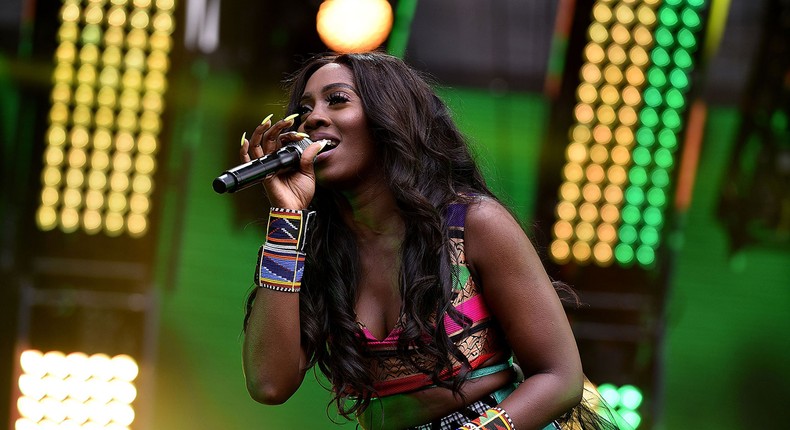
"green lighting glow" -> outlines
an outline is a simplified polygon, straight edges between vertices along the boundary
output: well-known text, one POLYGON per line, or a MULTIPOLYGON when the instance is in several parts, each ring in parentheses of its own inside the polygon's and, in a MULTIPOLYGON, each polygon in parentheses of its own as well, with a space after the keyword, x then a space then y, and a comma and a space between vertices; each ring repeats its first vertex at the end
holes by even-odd
POLYGON ((633 150, 632 154, 632 158, 634 162, 637 166, 648 166, 651 162, 652 157, 650 152, 646 147, 639 146, 633 150))
POLYGON ((674 161, 671 152, 665 148, 660 148, 654 153, 654 158, 656 165, 665 169, 669 168, 673 165, 674 161))
POLYGON ((659 240, 659 235, 655 227, 649 226, 645 226, 640 230, 639 235, 641 242, 647 245, 654 247, 658 244, 659 240))
POLYGON ((665 109, 661 116, 661 120, 665 127, 675 130, 679 129, 682 122, 677 110, 673 109, 665 109))
POLYGON ((637 206, 641 205, 645 200, 645 196, 644 192, 641 188, 633 186, 628 188, 625 194, 625 198, 628 203, 632 205, 637 206))
POLYGON ((651 54, 651 58, 654 64, 660 67, 665 67, 669 65, 670 61, 670 57, 668 52, 665 48, 657 47, 653 49, 651 54))
POLYGON ((683 28, 678 31, 677 36, 677 41, 680 46, 686 49, 692 49, 696 47, 697 43, 697 39, 695 35, 692 31, 687 28, 683 28))
POLYGON ((654 187, 656 188, 650 188, 647 193, 647 199, 649 203, 653 206, 660 207, 666 205, 666 196, 664 190, 661 188, 654 187))
POLYGON ((646 224, 652 226, 657 227, 661 225, 663 221, 663 216, 660 209, 656 207, 651 207, 646 208, 643 212, 643 217, 646 224))
POLYGON ((659 123, 659 117, 657 111, 652 108, 648 107, 643 109, 640 113, 640 119, 643 125, 651 128, 656 127, 659 123))
POLYGON ((664 27, 660 27, 655 31, 654 36, 656 43, 660 46, 666 48, 674 44, 675 40, 673 34, 668 28, 664 27))
POLYGON ((669 175, 667 171, 663 169, 655 169, 651 174, 651 182, 657 187, 663 188, 667 186, 670 180, 669 175))
POLYGON ((655 142, 655 136, 652 130, 646 127, 640 127, 637 131, 635 135, 636 140, 641 146, 648 147, 652 146, 655 142))
POLYGON ((654 67, 649 70, 647 76, 649 84, 655 87, 663 87, 667 82, 667 78, 664 72, 660 67, 654 67))
POLYGON ((678 89, 686 89, 689 85, 689 80, 687 74, 682 70, 678 68, 675 68, 670 71, 669 76, 669 80, 672 86, 678 89))
POLYGON ((637 230, 634 226, 630 225, 622 225, 619 231, 619 238, 622 243, 633 244, 637 240, 638 236, 637 230))
POLYGON ((641 416, 638 412, 634 411, 627 410, 622 412, 621 410, 620 415, 625 422, 629 425, 635 429, 641 424, 641 416))
POLYGON ((672 27, 676 26, 679 22, 679 18, 677 14, 673 9, 664 7, 659 13, 659 22, 664 26, 668 27, 672 27))
POLYGON ((641 404, 643 400, 643 396, 641 390, 634 386, 629 384, 621 386, 618 390, 620 397, 620 403, 623 407, 634 410, 638 408, 641 404))
POLYGON ((670 88, 666 93, 665 98, 668 106, 674 109, 682 109, 685 105, 685 98, 683 94, 676 88, 670 88))
POLYGON ((655 260, 655 251, 651 247, 642 245, 638 247, 636 251, 636 260, 641 264, 646 266, 652 264, 655 260))
POLYGON ((693 61, 689 52, 685 49, 677 49, 673 54, 673 61, 678 68, 685 70, 687 70, 691 68, 693 64, 693 61))
POLYGON ((677 146, 677 138, 675 133, 672 129, 664 128, 658 132, 658 141, 661 146, 667 148, 672 148, 677 146))
POLYGON ((630 169, 628 175, 630 183, 638 186, 642 186, 646 184, 648 179, 647 173, 645 168, 639 166, 635 166, 630 169))
POLYGON ((685 26, 692 29, 696 29, 701 26, 702 22, 699 14, 690 8, 685 8, 681 14, 681 20, 685 26))
POLYGON ((625 223, 630 224, 634 224, 634 225, 639 223, 641 219, 641 212, 636 206, 626 205, 623 209, 621 213, 622 218, 625 223))
POLYGON ((643 97, 645 104, 651 107, 658 107, 662 104, 663 100, 661 92, 655 87, 650 87, 643 92, 643 97))
POLYGON ((688 6, 692 7, 693 8, 701 8, 704 4, 706 0, 687 0, 686 2, 688 6))
POLYGON ((92 44, 97 45, 101 43, 102 31, 100 26, 96 24, 87 24, 83 29, 81 35, 83 45, 84 44, 92 44))
MULTIPOLYGON (((615 248, 615 257, 618 262, 625 264, 631 263, 634 259, 634 251, 632 247, 624 243, 619 243, 615 248)), ((602 396, 610 405, 615 404, 619 401, 619 394, 612 394, 610 390, 600 391, 603 384, 597 388, 602 396), (613 399, 617 401, 612 402, 606 397, 605 393, 611 397, 618 396, 613 399)), ((614 393, 618 393, 615 388, 614 393)))

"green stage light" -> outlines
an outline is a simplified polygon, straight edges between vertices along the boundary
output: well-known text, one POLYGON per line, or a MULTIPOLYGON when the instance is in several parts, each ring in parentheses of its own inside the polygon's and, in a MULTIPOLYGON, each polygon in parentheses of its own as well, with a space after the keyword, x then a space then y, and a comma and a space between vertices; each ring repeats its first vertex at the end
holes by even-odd
POLYGON ((658 232, 655 227, 649 226, 645 226, 640 230, 639 234, 639 238, 642 243, 649 246, 654 247, 659 243, 659 236, 658 232))
POLYGON ((620 415, 625 422, 629 425, 635 429, 641 424, 642 419, 640 413, 633 411, 627 410, 622 412, 621 410, 620 415))
POLYGON ((656 187, 665 188, 669 183, 669 175, 667 171, 662 169, 655 169, 651 174, 651 181, 656 187))
POLYGON ((677 110, 673 109, 667 109, 662 112, 661 117, 661 121, 665 127, 673 130, 677 130, 681 127, 682 122, 681 118, 677 110))
POLYGON ((651 107, 656 108, 660 106, 663 102, 662 93, 655 87, 649 87, 643 94, 645 104, 651 107))
POLYGON ((694 32, 688 28, 683 27, 679 30, 677 34, 677 39, 679 46, 685 49, 693 50, 697 47, 698 43, 698 39, 694 32))
POLYGON ((658 14, 659 20, 660 25, 671 28, 677 25, 680 21, 680 20, 677 14, 673 9, 664 7, 658 14))
POLYGON ((691 68, 693 64, 693 61, 689 52, 685 49, 679 48, 674 52, 672 56, 672 60, 677 67, 683 70, 687 70, 691 68))
POLYGON ((647 182, 647 174, 645 168, 640 166, 635 166, 630 169, 628 174, 630 183, 634 185, 641 186, 645 185, 647 182))
POLYGON ((695 30, 701 26, 702 22, 700 17, 698 13, 692 9, 686 7, 681 14, 681 19, 683 23, 686 27, 690 29, 695 30))
POLYGON ((640 113, 640 120, 644 126, 652 128, 656 127, 659 123, 659 116, 657 112, 653 107, 647 107, 642 109, 640 113))
POLYGON ((97 45, 101 43, 102 31, 100 25, 90 24, 85 26, 83 30, 81 35, 83 44, 92 44, 97 45))
POLYGON ((647 193, 647 199, 650 205, 658 207, 664 206, 666 203, 666 196, 664 191, 660 188, 654 187, 656 188, 650 188, 647 193))
POLYGON ((645 200, 645 195, 642 189, 638 187, 634 187, 632 186, 627 189, 625 193, 625 198, 628 203, 635 206, 639 206, 643 204, 645 200))
POLYGON ((671 168, 674 162, 671 152, 665 148, 660 148, 655 152, 654 156, 655 164, 662 168, 667 169, 671 168))
POLYGON ((675 43, 675 39, 672 33, 668 28, 664 27, 660 27, 655 31, 654 35, 655 41, 658 45, 664 48, 667 48, 671 46, 675 43))
POLYGON ((663 222, 663 216, 660 208, 654 207, 647 207, 643 212, 643 217, 646 224, 652 226, 656 227, 660 226, 663 222))
POLYGON ((632 154, 632 158, 634 162, 637 166, 646 166, 650 165, 652 157, 650 151, 646 148, 641 146, 634 149, 632 154))
POLYGON ((669 80, 672 86, 680 90, 685 90, 689 85, 689 80, 687 75, 684 71, 679 68, 675 68, 670 71, 669 76, 669 80))
POLYGON ((684 95, 676 88, 671 88, 666 92, 665 97, 666 102, 668 107, 677 110, 683 109, 686 101, 684 95))
MULTIPOLYGON (((653 89, 657 89, 666 85, 667 81, 666 75, 662 69, 658 67, 652 67, 648 72, 648 83, 654 87, 653 89)), ((652 88, 648 88, 649 91, 652 88)), ((645 93, 648 91, 646 89, 645 93)))
POLYGON ((647 147, 651 147, 655 142, 655 135, 652 130, 646 127, 640 127, 637 131, 635 137, 640 146, 647 147))
POLYGON ((625 223, 635 225, 639 223, 641 219, 641 214, 640 209, 636 207, 631 205, 626 205, 623 209, 621 213, 622 218, 625 223))
POLYGON ((677 137, 674 131, 667 128, 662 128, 658 133, 658 139, 659 143, 662 147, 669 148, 673 148, 677 146, 677 137))
POLYGON ((638 236, 637 230, 634 226, 630 225, 624 225, 620 227, 619 234, 619 238, 621 243, 629 244, 633 244, 637 240, 638 236))
POLYGON ((655 260, 655 252, 653 248, 648 246, 643 245, 638 247, 635 254, 636 255, 636 259, 641 265, 648 266, 653 264, 655 260))
POLYGON ((696 9, 700 8, 704 5, 706 0, 687 0, 686 3, 689 6, 696 9))
MULTIPOLYGON (((634 251, 632 247, 624 243, 619 243, 615 248, 615 257, 617 261, 623 264, 630 264, 634 259, 634 251)), ((601 392, 601 388, 599 385, 599 391, 605 399, 604 392, 601 392)), ((606 390, 607 394, 612 392, 606 390)), ((607 403, 612 404, 612 403, 607 400, 607 403)))
POLYGON ((661 47, 657 47, 652 50, 651 57, 654 65, 661 67, 665 67, 670 64, 670 56, 667 50, 661 47))

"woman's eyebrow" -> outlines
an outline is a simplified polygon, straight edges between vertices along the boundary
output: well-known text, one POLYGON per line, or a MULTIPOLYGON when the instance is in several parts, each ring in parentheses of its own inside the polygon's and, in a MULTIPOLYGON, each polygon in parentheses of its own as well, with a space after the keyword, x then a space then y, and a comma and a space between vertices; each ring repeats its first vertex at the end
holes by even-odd
MULTIPOLYGON (((358 96, 357 90, 353 86, 346 83, 339 82, 337 83, 332 83, 328 84, 321 88, 321 93, 324 93, 336 88, 343 88, 347 89, 351 91, 358 96)), ((312 93, 307 92, 302 95, 300 102, 307 100, 312 98, 312 93)))

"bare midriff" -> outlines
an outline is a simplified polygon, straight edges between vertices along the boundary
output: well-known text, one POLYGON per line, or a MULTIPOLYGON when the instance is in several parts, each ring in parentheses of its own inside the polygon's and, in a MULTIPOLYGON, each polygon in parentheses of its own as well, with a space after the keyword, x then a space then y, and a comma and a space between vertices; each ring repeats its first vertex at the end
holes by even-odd
MULTIPOLYGON (((402 429, 432 422, 465 407, 479 400, 510 383, 514 381, 514 373, 512 368, 504 371, 467 381, 462 387, 463 397, 456 395, 449 389, 438 387, 428 388, 408 393, 398 394, 372 399, 370 405, 359 418, 360 426, 367 430, 391 430, 402 429)), ((500 363, 508 359, 504 356, 491 358, 486 362, 486 366, 500 363)))

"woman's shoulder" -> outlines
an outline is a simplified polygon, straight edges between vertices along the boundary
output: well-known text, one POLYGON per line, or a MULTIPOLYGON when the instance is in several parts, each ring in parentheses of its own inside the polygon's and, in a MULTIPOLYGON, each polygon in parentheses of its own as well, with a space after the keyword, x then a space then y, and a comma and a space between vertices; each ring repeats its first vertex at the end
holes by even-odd
POLYGON ((501 221, 512 222, 516 221, 508 209, 499 201, 494 197, 483 195, 471 196, 467 202, 466 218, 468 223, 479 224, 485 224, 496 223, 501 221))

